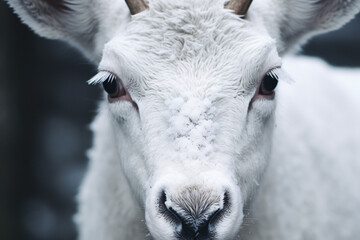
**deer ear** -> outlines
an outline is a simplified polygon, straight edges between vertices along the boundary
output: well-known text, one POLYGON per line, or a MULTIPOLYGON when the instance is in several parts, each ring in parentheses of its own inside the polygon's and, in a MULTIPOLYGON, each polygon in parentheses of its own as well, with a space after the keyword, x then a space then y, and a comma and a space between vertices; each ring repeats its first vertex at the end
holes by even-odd
POLYGON ((315 35, 338 29, 339 28, 353 18, 360 9, 360 0, 294 0, 278 1, 272 0, 265 11, 274 12, 273 14, 264 14, 266 26, 278 41, 278 48, 281 53, 284 53, 288 50, 303 43, 311 37, 315 35))
POLYGON ((122 0, 116 1, 96 0, 7 0, 9 4, 20 18, 25 23, 39 35, 48 38, 62 40, 66 41, 83 51, 89 58, 95 61, 99 60, 102 52, 103 46, 114 34, 117 29, 117 26, 129 21, 129 16, 128 9, 122 0), (112 27, 104 27, 107 25, 112 27))

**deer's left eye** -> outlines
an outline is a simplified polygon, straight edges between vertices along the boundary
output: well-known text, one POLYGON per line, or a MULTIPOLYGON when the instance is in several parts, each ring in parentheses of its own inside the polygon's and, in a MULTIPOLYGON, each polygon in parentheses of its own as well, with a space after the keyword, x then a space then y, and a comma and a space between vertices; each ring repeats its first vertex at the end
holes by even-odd
POLYGON ((279 74, 283 74, 282 73, 279 66, 267 72, 263 78, 260 84, 259 86, 258 84, 257 90, 250 103, 249 108, 250 109, 253 103, 257 100, 273 100, 275 96, 275 90, 278 84, 279 76, 279 74))
POLYGON ((259 90, 259 94, 262 95, 273 95, 274 93, 274 91, 278 83, 278 76, 272 71, 271 71, 267 73, 262 80, 259 90))
POLYGON ((110 75, 103 83, 103 87, 106 92, 107 92, 110 99, 118 98, 127 94, 121 82, 117 77, 110 75))

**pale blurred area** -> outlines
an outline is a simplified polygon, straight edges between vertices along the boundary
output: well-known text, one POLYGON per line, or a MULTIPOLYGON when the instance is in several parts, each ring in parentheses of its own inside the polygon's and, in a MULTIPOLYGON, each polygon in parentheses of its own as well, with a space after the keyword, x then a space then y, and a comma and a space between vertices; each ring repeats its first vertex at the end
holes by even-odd
MULTIPOLYGON (((86 168, 87 160, 84 152, 91 146, 91 135, 88 126, 95 114, 100 96, 99 88, 87 86, 86 81, 95 73, 96 67, 92 65, 74 49, 63 43, 39 38, 17 19, 4 1, 0 1, 0 163, 0 240, 63 240, 76 239, 76 232, 72 220, 72 216, 76 210, 75 197, 86 168)), ((355 20, 339 31, 317 37, 304 47, 304 54, 323 57, 331 64, 341 66, 360 67, 360 15, 355 20)))

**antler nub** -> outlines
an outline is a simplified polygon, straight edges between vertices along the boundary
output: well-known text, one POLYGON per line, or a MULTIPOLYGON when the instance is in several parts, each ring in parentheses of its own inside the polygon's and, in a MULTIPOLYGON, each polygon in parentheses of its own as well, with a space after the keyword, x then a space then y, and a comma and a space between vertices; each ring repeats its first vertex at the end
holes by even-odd
POLYGON ((134 15, 143 11, 147 9, 148 9, 148 7, 147 3, 143 0, 125 0, 126 4, 127 4, 130 11, 131 15, 134 15))
POLYGON ((231 0, 225 7, 226 9, 230 9, 234 10, 235 14, 241 15, 245 15, 247 12, 252 2, 252 0, 231 0))

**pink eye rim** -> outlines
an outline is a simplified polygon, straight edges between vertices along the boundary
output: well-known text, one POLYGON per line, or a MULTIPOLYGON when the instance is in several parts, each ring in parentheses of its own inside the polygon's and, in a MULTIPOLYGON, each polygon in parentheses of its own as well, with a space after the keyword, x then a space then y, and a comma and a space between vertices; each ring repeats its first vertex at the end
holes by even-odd
POLYGON ((257 88, 256 92, 253 98, 262 98, 270 100, 274 99, 275 95, 275 91, 278 84, 279 79, 278 75, 275 71, 281 68, 279 67, 275 67, 270 69, 263 75, 263 76, 261 81, 257 88))
POLYGON ((108 79, 106 80, 102 83, 104 91, 107 92, 110 99, 117 98, 126 95, 125 89, 120 81, 117 77, 111 77, 111 79, 108 79))
POLYGON ((275 99, 276 91, 275 93, 276 88, 278 85, 279 78, 277 74, 274 72, 282 67, 278 66, 268 70, 263 76, 260 83, 258 85, 255 93, 253 97, 250 102, 249 107, 249 111, 251 108, 253 103, 258 100, 266 100, 270 101, 275 99), (274 82, 272 85, 272 89, 264 89, 264 79, 269 77, 276 78, 273 80, 276 80, 276 85, 274 82))
POLYGON ((264 95, 271 95, 276 92, 274 92, 279 82, 279 77, 274 71, 275 69, 272 70, 267 72, 263 78, 261 82, 259 90, 259 94, 264 95))
POLYGON ((107 98, 109 103, 113 103, 121 101, 127 101, 131 103, 138 111, 138 107, 136 103, 132 99, 128 90, 123 83, 121 79, 117 75, 112 72, 109 71, 105 71, 110 74, 108 78, 102 84, 104 90, 107 94, 107 98))

